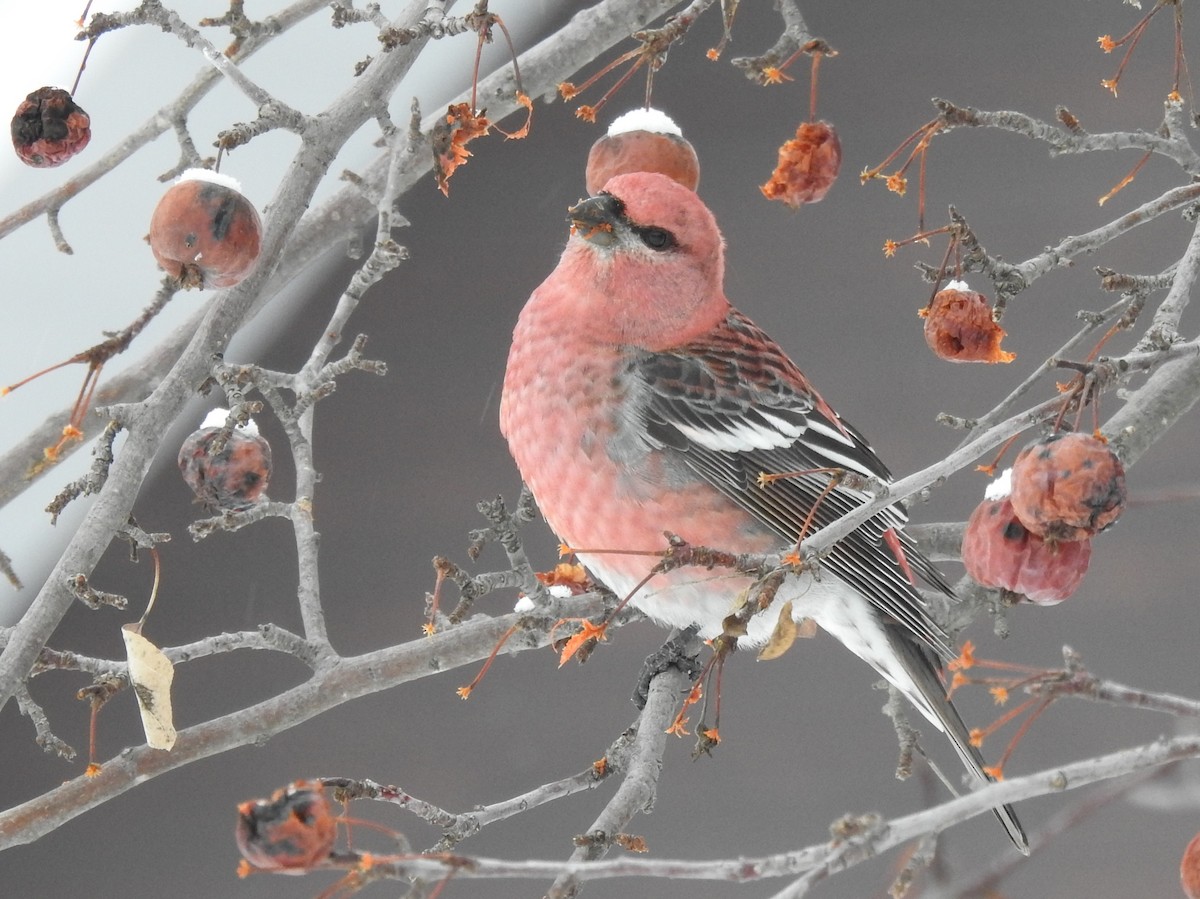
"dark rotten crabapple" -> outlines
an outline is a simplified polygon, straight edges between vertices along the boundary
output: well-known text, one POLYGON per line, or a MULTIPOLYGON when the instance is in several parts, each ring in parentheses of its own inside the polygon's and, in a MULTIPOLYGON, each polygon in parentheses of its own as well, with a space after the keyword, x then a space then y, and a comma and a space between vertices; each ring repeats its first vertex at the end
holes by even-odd
POLYGON ((270 445, 259 433, 252 419, 247 426, 231 429, 223 447, 214 452, 214 442, 222 432, 229 410, 215 409, 206 418, 200 428, 186 438, 178 454, 178 465, 185 481, 205 508, 232 511, 244 511, 264 499, 272 469, 272 457, 270 445))
POLYGON ((22 161, 31 167, 47 168, 61 165, 85 148, 90 140, 90 116, 75 103, 70 93, 60 88, 45 86, 29 94, 18 107, 11 122, 11 135, 15 151, 22 161))
POLYGON ((235 179, 204 169, 192 169, 184 172, 180 178, 161 198, 153 213, 147 238, 159 266, 185 288, 227 288, 238 284, 253 268, 259 256, 263 224, 255 207, 240 191, 240 186, 235 179))
POLYGON ((954 362, 1008 363, 1016 359, 1015 354, 1001 350, 1000 344, 1006 333, 994 320, 992 307, 983 295, 970 290, 964 281, 951 281, 945 288, 937 292, 929 305, 918 312, 925 319, 924 334, 928 346, 939 358, 954 362))
POLYGON ((1055 434, 1031 444, 1018 455, 1012 469, 1012 502, 1015 513, 1026 528, 1047 540, 1070 541, 1085 539, 1112 525, 1123 510, 1126 496, 1125 473, 1121 461, 1105 442, 1089 434, 1069 432, 1055 434))
POLYGON ((1009 495, 1012 470, 1008 469, 987 488, 984 501, 974 510, 966 525, 961 550, 962 559, 968 574, 983 586, 1004 589, 1021 594, 1036 604, 1053 605, 1068 597, 1076 590, 1086 573, 1091 557, 1090 539, 1071 541, 1049 541, 1029 531, 1015 514, 1009 495))
POLYGON ((327 799, 319 782, 299 781, 277 791, 269 798, 239 803, 235 836, 239 851, 248 863, 258 869, 300 874, 328 858, 336 840, 336 819, 331 815, 327 799))
POLYGON ((586 187, 589 195, 595 196, 613 176, 633 172, 658 172, 692 190, 696 189, 699 179, 699 161, 692 144, 685 139, 679 126, 662 111, 651 108, 638 108, 619 116, 610 126, 606 134, 594 143, 589 153, 586 171, 586 187))

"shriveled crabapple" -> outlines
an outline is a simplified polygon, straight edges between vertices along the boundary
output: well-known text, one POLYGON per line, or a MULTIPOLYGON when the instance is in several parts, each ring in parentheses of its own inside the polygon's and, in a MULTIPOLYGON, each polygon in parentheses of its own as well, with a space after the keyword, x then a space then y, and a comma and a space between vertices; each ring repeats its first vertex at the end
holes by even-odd
POLYGON ((277 791, 269 798, 239 803, 235 835, 238 848, 245 860, 254 868, 300 874, 328 858, 336 840, 336 820, 332 815, 322 785, 317 782, 299 781, 277 791))
POLYGON ((1016 359, 1015 354, 1002 350, 1000 344, 1006 333, 994 320, 991 305, 983 295, 973 291, 962 281, 951 281, 945 288, 937 292, 928 306, 920 310, 919 314, 925 319, 924 334, 928 346, 940 358, 954 362, 1008 363, 1016 359))
POLYGON ((163 195, 153 213, 147 238, 159 266, 186 288, 225 288, 234 286, 246 277, 254 267, 260 253, 262 225, 257 209, 240 191, 237 180, 203 169, 192 169, 183 173, 179 180, 163 195))
POLYGON ((606 134, 594 143, 589 153, 586 171, 586 186, 589 195, 596 196, 612 176, 633 172, 658 172, 692 190, 696 189, 700 175, 698 158, 692 144, 685 139, 679 126, 662 111, 652 108, 638 108, 619 116, 610 126, 606 134))
POLYGON ((1026 528, 1047 540, 1064 541, 1080 540, 1095 534, 1114 523, 1124 508, 1126 496, 1125 473, 1121 461, 1105 442, 1089 434, 1070 432, 1055 434, 1031 444, 1019 454, 1013 466, 1012 500, 1014 511, 1026 528))
POLYGON ((59 166, 84 149, 90 141, 90 116, 75 103, 70 93, 60 88, 45 86, 29 94, 18 107, 11 122, 11 135, 15 151, 22 161, 31 167, 45 168, 59 166))
POLYGON ((961 550, 962 559, 968 574, 983 586, 1005 589, 1023 595, 1036 604, 1053 605, 1067 598, 1078 588, 1090 564, 1091 544, 1089 539, 1067 542, 1047 541, 1027 529, 1015 514, 1008 493, 1012 470, 1007 470, 986 491, 984 500, 973 512, 966 525, 961 550))
POLYGON ((840 141, 832 124, 824 121, 807 121, 798 127, 794 138, 788 140, 779 148, 777 165, 770 178, 760 189, 767 199, 781 201, 795 210, 802 205, 820 202, 832 187, 840 170, 841 154, 840 141))
POLYGON ((224 446, 214 451, 215 441, 223 430, 228 410, 216 409, 206 418, 201 427, 186 438, 178 454, 178 465, 185 481, 205 508, 232 511, 244 511, 264 499, 272 469, 272 457, 270 445, 259 433, 252 419, 247 426, 228 430, 224 446))

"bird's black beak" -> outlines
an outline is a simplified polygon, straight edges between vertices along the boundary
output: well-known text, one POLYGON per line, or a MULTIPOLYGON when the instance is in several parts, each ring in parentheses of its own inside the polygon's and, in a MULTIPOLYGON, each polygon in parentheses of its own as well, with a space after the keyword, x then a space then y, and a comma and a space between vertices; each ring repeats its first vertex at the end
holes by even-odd
POLYGON ((612 194, 602 193, 581 201, 568 210, 573 233, 598 246, 609 247, 617 243, 618 237, 614 229, 624 221, 624 203, 612 194))

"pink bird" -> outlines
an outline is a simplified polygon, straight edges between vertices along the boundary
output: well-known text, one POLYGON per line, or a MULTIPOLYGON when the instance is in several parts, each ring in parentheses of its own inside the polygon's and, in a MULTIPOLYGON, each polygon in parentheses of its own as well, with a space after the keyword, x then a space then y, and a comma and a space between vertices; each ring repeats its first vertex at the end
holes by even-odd
MULTIPOLYGON (((713 215, 694 192, 657 173, 631 173, 613 177, 599 194, 570 208, 571 235, 557 267, 529 298, 515 329, 503 387, 499 424, 520 471, 552 529, 570 547, 628 551, 578 554, 582 562, 620 597, 635 589, 654 563, 632 551, 662 552, 668 530, 690 543, 741 553, 773 553, 791 548, 811 517, 810 534, 871 498, 843 485, 830 490, 829 469, 844 469, 887 482, 892 477, 863 437, 827 405, 781 348, 728 301, 723 291, 724 242, 713 215), (759 486, 762 472, 813 472, 759 486)), ((937 670, 955 651, 909 576, 913 570, 935 588, 953 594, 943 577, 902 532, 906 511, 894 504, 858 528, 822 558, 819 573, 789 575, 775 602, 792 601, 795 619, 810 618, 878 671, 951 741, 966 767, 981 780, 989 780, 964 722, 946 696, 937 670)), ((631 603, 652 618, 675 627, 698 626, 702 637, 716 637, 750 578, 723 570, 683 569, 656 576, 634 593, 631 603)), ((765 643, 778 617, 770 610, 753 618, 741 643, 765 643)), ((1028 842, 1010 806, 994 810, 1018 848, 1027 853, 1028 842)))

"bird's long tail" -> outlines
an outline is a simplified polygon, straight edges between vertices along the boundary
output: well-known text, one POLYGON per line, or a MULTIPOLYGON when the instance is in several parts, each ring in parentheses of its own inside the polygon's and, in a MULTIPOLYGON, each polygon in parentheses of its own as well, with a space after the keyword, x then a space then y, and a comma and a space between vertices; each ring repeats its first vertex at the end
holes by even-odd
MULTIPOLYGON (((937 662, 931 652, 894 628, 888 628, 890 638, 897 656, 921 693, 919 707, 923 705, 935 715, 966 768, 982 781, 989 782, 995 780, 984 771, 984 760, 980 752, 971 742, 969 731, 955 707, 946 696, 945 688, 938 674, 937 662)), ((1027 836, 1011 806, 1004 805, 992 809, 1017 849, 1026 855, 1030 854, 1027 836)))

